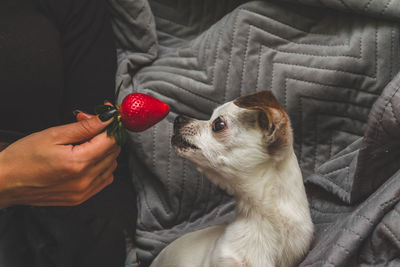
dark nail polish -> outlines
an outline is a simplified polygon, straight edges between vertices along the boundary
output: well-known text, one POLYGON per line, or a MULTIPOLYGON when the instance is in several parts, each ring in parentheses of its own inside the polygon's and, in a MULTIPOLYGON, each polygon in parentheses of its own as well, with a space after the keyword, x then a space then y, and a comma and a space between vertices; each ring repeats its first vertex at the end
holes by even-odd
POLYGON ((72 112, 75 117, 79 114, 77 113, 87 113, 83 111, 78 109, 74 109, 76 110, 72 110, 74 111, 72 112))
POLYGON ((114 117, 114 115, 119 111, 116 109, 113 109, 106 111, 102 113, 99 115, 99 119, 103 122, 107 121, 113 117, 114 117))

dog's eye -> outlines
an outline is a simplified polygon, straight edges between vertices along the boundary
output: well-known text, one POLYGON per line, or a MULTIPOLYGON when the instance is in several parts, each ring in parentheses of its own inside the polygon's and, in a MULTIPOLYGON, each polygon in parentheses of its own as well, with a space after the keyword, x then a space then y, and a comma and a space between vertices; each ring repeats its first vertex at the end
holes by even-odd
POLYGON ((214 132, 218 132, 224 129, 226 126, 225 122, 219 117, 214 120, 212 125, 212 129, 214 132))

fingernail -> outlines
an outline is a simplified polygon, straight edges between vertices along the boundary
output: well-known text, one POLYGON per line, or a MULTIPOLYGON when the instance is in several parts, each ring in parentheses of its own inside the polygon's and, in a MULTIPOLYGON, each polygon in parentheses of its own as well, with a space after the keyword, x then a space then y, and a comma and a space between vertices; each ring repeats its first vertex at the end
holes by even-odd
POLYGON ((104 104, 112 103, 107 99, 105 99, 104 102, 104 104))
POLYGON ((76 110, 72 110, 74 111, 72 112, 75 117, 76 117, 78 113, 87 113, 83 111, 78 109, 74 109, 76 110))
POLYGON ((103 122, 107 121, 113 117, 114 117, 114 115, 119 111, 116 109, 112 109, 107 111, 106 111, 99 115, 99 119, 103 122))

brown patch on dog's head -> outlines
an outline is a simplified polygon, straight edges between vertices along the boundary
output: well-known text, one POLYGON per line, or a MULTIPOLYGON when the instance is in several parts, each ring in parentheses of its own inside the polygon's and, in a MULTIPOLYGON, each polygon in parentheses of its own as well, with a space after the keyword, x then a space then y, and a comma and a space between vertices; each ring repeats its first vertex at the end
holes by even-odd
POLYGON ((259 91, 248 95, 242 96, 234 100, 234 103, 240 107, 246 108, 250 108, 255 109, 255 107, 266 108, 264 107, 269 107, 277 109, 283 109, 283 108, 276 99, 272 92, 270 91, 264 90, 266 91, 259 91))
POLYGON ((283 107, 279 103, 272 93, 271 91, 261 91, 237 98, 233 103, 238 106, 245 109, 259 111, 258 120, 258 125, 264 133, 264 141, 266 141, 268 153, 272 155, 280 154, 282 150, 292 144, 292 136, 289 118, 283 107))

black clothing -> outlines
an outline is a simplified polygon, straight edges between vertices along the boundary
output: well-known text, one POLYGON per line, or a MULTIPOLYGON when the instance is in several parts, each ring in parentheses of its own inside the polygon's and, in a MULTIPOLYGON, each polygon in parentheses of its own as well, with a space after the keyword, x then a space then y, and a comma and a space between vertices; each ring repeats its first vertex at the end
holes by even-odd
POLYGON ((0 6, 0 129, 29 133, 60 124, 73 121, 72 110, 76 108, 92 112, 95 105, 102 104, 105 99, 112 100, 115 86, 116 52, 110 23, 103 0, 1 0, 0 6))
MULTIPOLYGON (((106 10, 106 3, 102 0, 0 0, 0 142, 12 142, 24 135, 60 124, 73 121, 72 110, 77 108, 91 112, 95 105, 102 104, 105 99, 112 101, 115 87, 116 53, 110 22, 106 10)), ((125 255, 125 237, 132 238, 135 232, 136 210, 136 199, 128 173, 126 157, 120 156, 118 169, 114 174, 114 183, 92 198, 77 207, 13 207, 0 211, 0 266, 15 267, 67 267, 92 266, 116 267, 124 265, 125 255)))

